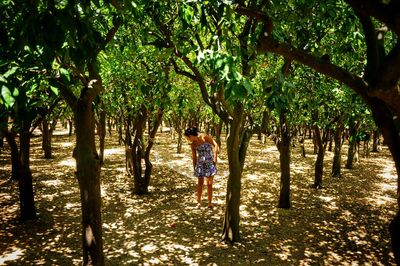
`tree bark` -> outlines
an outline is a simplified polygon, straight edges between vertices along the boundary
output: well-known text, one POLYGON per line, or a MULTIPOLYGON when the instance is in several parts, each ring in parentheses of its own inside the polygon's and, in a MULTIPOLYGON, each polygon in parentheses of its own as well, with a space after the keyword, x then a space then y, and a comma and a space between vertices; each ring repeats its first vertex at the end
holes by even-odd
POLYGON ((231 243, 239 241, 240 237, 239 226, 240 220, 240 216, 239 209, 240 205, 241 183, 242 167, 240 163, 240 157, 239 153, 240 149, 240 122, 233 120, 230 127, 231 131, 227 139, 227 150, 229 169, 229 175, 227 184, 226 203, 223 226, 222 235, 222 240, 231 243))
POLYGON ((32 178, 32 174, 30 168, 30 123, 23 121, 20 134, 20 151, 19 155, 20 165, 18 182, 19 184, 20 206, 20 220, 24 221, 28 220, 32 220, 36 218, 36 211, 35 207, 33 187, 32 178))
POLYGON ((384 137, 386 143, 392 155, 394 160, 397 173, 397 202, 398 208, 397 213, 390 224, 390 231, 392 243, 392 250, 394 254, 396 263, 400 266, 400 197, 400 131, 397 125, 400 123, 399 118, 397 117, 393 117, 392 111, 381 101, 376 99, 370 101, 371 110, 374 117, 375 122, 380 129, 384 137))
POLYGON ((52 138, 52 132, 51 127, 49 130, 49 124, 47 119, 45 118, 43 118, 42 123, 42 129, 43 127, 42 134, 42 148, 44 152, 44 158, 47 159, 51 159, 52 157, 52 148, 51 144, 52 138))
POLYGON ((74 115, 76 134, 76 146, 74 152, 74 157, 77 163, 77 170, 76 174, 79 184, 81 200, 82 218, 82 235, 83 257, 83 265, 104 265, 103 243, 102 236, 101 203, 100 178, 101 164, 97 153, 95 141, 95 119, 92 107, 92 101, 81 97, 78 101, 74 115))
POLYGON ((286 117, 286 113, 281 113, 280 118, 280 129, 281 139, 277 144, 280 155, 280 168, 281 172, 280 187, 280 194, 279 199, 278 208, 283 208, 287 209, 291 207, 290 194, 290 168, 291 146, 291 142, 290 129, 286 117))
POLYGON ((373 141, 372 152, 379 152, 379 146, 380 142, 379 137, 379 130, 377 129, 376 128, 373 132, 373 141))
POLYGON ((99 158, 101 163, 103 163, 104 159, 105 138, 106 136, 106 112, 103 110, 102 105, 102 103, 100 108, 101 108, 100 112, 99 119, 98 123, 96 123, 97 129, 97 133, 99 137, 99 158))
POLYGON ((154 140, 158 129, 160 126, 162 121, 163 111, 162 109, 159 109, 156 115, 152 124, 152 128, 150 128, 150 132, 148 141, 147 146, 145 152, 144 161, 145 159, 145 167, 146 165, 144 176, 144 181, 143 181, 147 191, 148 191, 148 187, 150 182, 152 170, 153 166, 150 159, 150 153, 152 148, 154 144, 154 140))
POLYGON ((354 124, 355 123, 350 123, 349 130, 349 144, 347 160, 346 165, 346 169, 352 169, 354 160, 357 150, 357 142, 355 138, 356 135, 358 130, 359 124, 360 123, 354 124))
POLYGON ((341 177, 341 156, 342 142, 343 128, 344 130, 343 120, 344 116, 342 115, 338 120, 334 136, 334 154, 332 166, 332 177, 341 177))
POLYGON ((73 133, 73 121, 70 119, 68 119, 68 124, 69 126, 68 129, 69 127, 68 136, 71 137, 73 133))
POLYGON ((21 164, 19 156, 19 151, 18 146, 15 139, 15 133, 7 131, 8 132, 4 132, 4 134, 8 143, 10 147, 11 153, 11 180, 18 180, 19 178, 19 169, 21 169, 20 163, 21 164))
POLYGON ((323 137, 321 136, 321 132, 319 126, 315 124, 314 129, 317 148, 317 158, 315 164, 315 175, 314 184, 311 186, 314 188, 321 189, 322 187, 323 170, 323 166, 325 151, 327 143, 324 144, 323 137))

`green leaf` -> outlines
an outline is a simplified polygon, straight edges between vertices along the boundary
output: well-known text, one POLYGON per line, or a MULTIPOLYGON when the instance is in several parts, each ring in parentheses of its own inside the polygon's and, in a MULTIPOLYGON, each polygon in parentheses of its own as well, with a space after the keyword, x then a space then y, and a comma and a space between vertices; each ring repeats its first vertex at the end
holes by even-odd
POLYGON ((17 71, 18 67, 14 66, 16 67, 13 67, 10 69, 3 75, 6 79, 12 75, 17 71))
POLYGON ((1 94, 4 100, 7 107, 12 107, 14 105, 15 101, 14 97, 12 95, 11 91, 4 85, 3 85, 1 90, 1 94))
POLYGON ((243 78, 243 85, 245 89, 246 89, 248 94, 251 94, 252 92, 252 87, 248 79, 247 78, 243 78))
POLYGON ((70 83, 71 80, 69 71, 67 69, 61 68, 59 70, 61 78, 62 78, 63 82, 68 83, 70 83))
POLYGON ((51 86, 50 85, 50 89, 57 97, 59 94, 59 89, 57 87, 51 86))
POLYGON ((185 4, 181 6, 179 14, 180 17, 184 28, 187 28, 191 23, 193 19, 194 15, 194 9, 190 6, 185 4))

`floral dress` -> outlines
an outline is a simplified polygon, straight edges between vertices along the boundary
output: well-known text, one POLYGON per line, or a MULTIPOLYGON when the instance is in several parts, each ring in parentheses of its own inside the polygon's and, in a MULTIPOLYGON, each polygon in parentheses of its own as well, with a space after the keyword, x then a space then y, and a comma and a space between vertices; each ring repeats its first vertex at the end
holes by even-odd
POLYGON ((214 163, 214 155, 213 148, 212 144, 208 143, 209 142, 204 142, 204 143, 200 145, 195 148, 197 152, 197 158, 194 175, 197 177, 209 177, 214 175, 218 172, 214 163))

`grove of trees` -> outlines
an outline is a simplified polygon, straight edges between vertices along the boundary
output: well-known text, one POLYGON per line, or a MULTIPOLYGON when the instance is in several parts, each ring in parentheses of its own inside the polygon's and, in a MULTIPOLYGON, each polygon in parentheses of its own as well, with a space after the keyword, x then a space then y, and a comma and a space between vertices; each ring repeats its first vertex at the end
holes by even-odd
POLYGON ((336 177, 341 177, 341 147, 346 140, 350 146, 346 167, 351 168, 361 140, 372 140, 375 147, 381 134, 392 155, 397 172, 397 213, 390 225, 392 248, 396 262, 400 264, 400 31, 400 0, 336 0, 318 1, 292 0, 284 1, 262 0, 211 1, 101 0, 32 0, 28 1, 9 0, 0 2, 0 139, 3 146, 3 137, 11 148, 12 179, 19 182, 20 220, 35 220, 36 213, 30 164, 30 137, 35 128, 41 128, 46 157, 51 157, 51 134, 58 121, 73 121, 76 139, 73 155, 76 161, 76 176, 81 198, 83 264, 104 265, 102 226, 100 174, 104 159, 104 139, 108 130, 117 130, 115 136, 126 149, 126 170, 132 180, 132 192, 139 195, 147 194, 152 172, 151 151, 162 120, 177 134, 177 152, 181 150, 183 129, 190 125, 197 125, 221 142, 220 133, 227 132, 226 144, 229 170, 226 192, 224 223, 221 230, 221 239, 229 243, 240 242, 240 208, 242 175, 250 140, 255 134, 269 136, 274 140, 280 154, 280 193, 277 202, 277 208, 291 208, 290 163, 293 143, 303 143, 306 136, 312 136, 315 144, 315 179, 310 189, 322 189, 324 172, 336 177), (323 169, 324 153, 333 144, 335 155, 332 169, 323 169))

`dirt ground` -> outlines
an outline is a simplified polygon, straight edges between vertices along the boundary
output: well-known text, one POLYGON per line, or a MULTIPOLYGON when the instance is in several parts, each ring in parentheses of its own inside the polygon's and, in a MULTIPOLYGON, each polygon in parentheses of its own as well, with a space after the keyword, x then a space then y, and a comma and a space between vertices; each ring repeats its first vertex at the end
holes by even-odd
MULTIPOLYGON (((171 140, 169 133, 159 133, 152 154, 154 167, 149 196, 136 196, 132 194, 133 182, 125 173, 124 149, 108 136, 105 163, 102 169, 102 190, 103 236, 106 265, 338 265, 394 265, 394 259, 391 251, 388 225, 396 210, 396 174, 393 162, 386 147, 379 153, 371 153, 370 158, 362 158, 353 170, 342 169, 343 176, 339 178, 330 177, 332 153, 327 150, 324 173, 324 189, 318 190, 308 188, 313 181, 315 155, 308 141, 306 158, 301 157, 299 147, 293 147, 291 170, 291 209, 284 210, 276 208, 279 192, 279 154, 272 140, 262 145, 255 137, 250 144, 242 181, 241 218, 241 241, 233 245, 224 244, 220 240, 224 211, 227 174, 227 162, 224 144, 219 162, 219 174, 215 177, 214 194, 215 209, 196 208, 196 178, 192 177, 189 145, 185 145, 183 154, 177 154, 175 140, 171 140)), ((15 219, 18 215, 18 184, 8 181, 10 174, 10 160, 8 147, 0 153, 0 265, 80 265, 82 260, 81 247, 80 205, 77 182, 74 176, 75 164, 72 154, 74 138, 66 137, 65 132, 57 131, 53 141, 53 160, 44 160, 39 137, 32 140, 31 165, 38 218, 32 222, 20 223, 15 219)), ((342 165, 345 163, 347 147, 343 147, 342 165)), ((206 192, 204 192, 204 205, 206 205, 206 192)))

